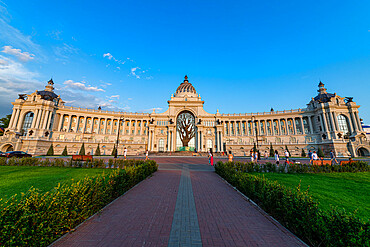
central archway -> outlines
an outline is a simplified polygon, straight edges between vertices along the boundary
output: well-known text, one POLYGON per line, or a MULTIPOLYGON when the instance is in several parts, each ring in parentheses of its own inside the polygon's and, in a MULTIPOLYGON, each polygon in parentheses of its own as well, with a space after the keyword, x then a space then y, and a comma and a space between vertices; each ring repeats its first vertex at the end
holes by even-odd
POLYGON ((176 125, 177 139, 176 143, 177 151, 194 151, 195 147, 195 132, 196 134, 195 125, 195 116, 189 111, 183 111, 177 116, 176 125))
POLYGON ((358 156, 362 157, 366 156, 370 156, 370 153, 366 148, 362 147, 358 149, 357 152, 358 156))

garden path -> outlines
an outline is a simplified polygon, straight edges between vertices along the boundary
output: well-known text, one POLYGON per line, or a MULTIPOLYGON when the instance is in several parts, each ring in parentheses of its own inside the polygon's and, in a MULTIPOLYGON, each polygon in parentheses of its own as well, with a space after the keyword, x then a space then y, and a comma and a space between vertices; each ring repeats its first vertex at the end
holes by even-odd
POLYGON ((82 224, 72 233, 66 235, 53 244, 53 246, 191 246, 305 246, 300 240, 237 192, 213 172, 213 167, 202 164, 193 164, 184 157, 162 160, 158 171, 150 178, 144 181, 103 209, 101 213, 97 214, 82 224))

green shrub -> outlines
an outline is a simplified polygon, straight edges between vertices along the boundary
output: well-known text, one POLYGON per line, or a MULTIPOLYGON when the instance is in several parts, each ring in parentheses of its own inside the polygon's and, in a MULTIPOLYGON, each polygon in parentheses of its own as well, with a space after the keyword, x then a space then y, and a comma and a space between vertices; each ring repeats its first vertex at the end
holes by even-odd
POLYGON ((302 147, 301 157, 306 157, 306 154, 304 149, 302 147))
POLYGON ((271 142, 270 144, 270 151, 269 155, 270 157, 274 157, 274 150, 271 142))
POLYGON ((321 157, 323 158, 324 156, 323 150, 320 148, 318 148, 318 152, 317 153, 318 157, 322 158, 321 157))
POLYGON ((63 156, 67 156, 68 154, 67 147, 66 145, 61 155, 63 156))
POLYGON ((126 169, 113 171, 110 175, 101 175, 94 177, 88 177, 80 181, 67 185, 59 185, 51 191, 43 193, 33 188, 26 193, 21 195, 20 200, 14 197, 7 201, 0 200, 0 240, 0 246, 46 246, 50 244, 61 236, 73 229, 82 222, 98 211, 107 204, 119 196, 157 170, 157 164, 153 161, 149 161, 135 167, 127 167, 126 169))
POLYGON ((117 152, 116 146, 114 145, 111 155, 114 156, 116 156, 117 152))
POLYGON ((84 143, 83 143, 80 149, 79 154, 80 155, 85 155, 85 150, 84 143))
MULTIPOLYGON (((276 181, 271 181, 262 176, 258 176, 252 175, 238 169, 240 164, 235 164, 232 162, 223 163, 219 161, 215 166, 215 172, 228 181, 231 185, 235 187, 258 204, 263 209, 270 214, 291 231, 310 245, 315 246, 369 246, 370 242, 370 222, 365 222, 351 214, 346 213, 335 209, 329 212, 323 211, 318 208, 318 203, 314 201, 307 191, 302 191, 300 186, 294 189, 290 189, 280 184, 276 181)), ((244 167, 250 169, 250 164, 245 164, 244 167)))
POLYGON ((46 156, 53 156, 54 155, 53 144, 51 144, 46 154, 46 156))
POLYGON ((96 150, 95 149, 95 154, 93 155, 97 156, 101 156, 100 148, 99 143, 96 150))

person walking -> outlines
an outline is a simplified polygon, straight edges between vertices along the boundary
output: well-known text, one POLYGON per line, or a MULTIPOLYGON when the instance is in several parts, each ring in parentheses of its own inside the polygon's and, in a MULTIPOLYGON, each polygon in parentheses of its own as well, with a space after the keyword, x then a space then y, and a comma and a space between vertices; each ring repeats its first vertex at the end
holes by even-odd
POLYGON ((231 162, 233 161, 233 155, 231 151, 229 151, 228 159, 230 163, 231 162))
POLYGON ((213 166, 213 155, 212 148, 210 148, 209 153, 209 161, 211 166, 213 166))
POLYGON ((268 154, 266 150, 264 153, 265 160, 266 159, 267 160, 269 155, 268 154))
POLYGON ((149 160, 148 154, 149 156, 148 150, 146 150, 146 156, 145 160, 149 160))
POLYGON ((313 161, 318 160, 318 156, 315 150, 312 155, 311 161, 313 161))
POLYGON ((127 148, 125 146, 124 151, 124 160, 126 160, 127 156, 127 148))
POLYGON ((277 150, 275 150, 275 156, 274 154, 275 157, 275 161, 278 168, 279 166, 279 155, 277 150))
POLYGON ((256 152, 258 151, 254 152, 254 159, 257 164, 258 160, 258 152, 256 152))
POLYGON ((311 163, 312 157, 312 153, 310 149, 308 153, 309 160, 311 163))
POLYGON ((251 162, 254 162, 254 153, 251 149, 250 154, 251 162))
POLYGON ((284 153, 285 157, 285 162, 288 163, 289 163, 289 153, 286 149, 284 153))
POLYGON ((335 161, 335 164, 338 164, 338 161, 336 160, 336 156, 333 150, 331 150, 330 154, 331 162, 332 166, 333 165, 335 161))

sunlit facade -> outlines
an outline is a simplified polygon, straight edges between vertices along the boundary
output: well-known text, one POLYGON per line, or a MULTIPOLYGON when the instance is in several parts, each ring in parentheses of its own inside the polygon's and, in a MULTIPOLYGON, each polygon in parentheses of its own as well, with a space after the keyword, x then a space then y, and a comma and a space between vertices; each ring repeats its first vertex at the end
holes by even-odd
POLYGON ((311 99, 306 107, 292 110, 262 112, 258 113, 240 113, 234 114, 208 113, 203 108, 204 102, 186 76, 185 79, 170 98, 167 111, 160 113, 139 113, 121 112, 90 109, 66 106, 60 96, 54 94, 53 81, 50 80, 44 91, 36 91, 29 95, 22 95, 13 102, 13 111, 9 126, 5 131, 5 135, 0 140, 0 151, 20 150, 39 155, 45 154, 52 143, 56 154, 60 154, 66 145, 70 155, 77 153, 84 142, 86 152, 95 153, 98 143, 102 154, 111 154, 119 133, 119 142, 118 151, 121 155, 125 146, 131 155, 144 153, 147 148, 151 152, 163 152, 188 151, 207 152, 210 148, 217 153, 232 151, 236 155, 248 155, 251 148, 256 145, 261 152, 269 152, 270 146, 282 153, 286 145, 293 156, 300 156, 303 148, 306 152, 321 149, 328 154, 331 149, 335 150, 338 156, 346 157, 350 156, 369 155, 370 143, 362 127, 359 116, 359 106, 350 98, 345 98, 335 94, 327 93, 323 83, 319 84, 318 95, 311 99), (194 134, 185 148, 179 136, 177 125, 178 116, 184 112, 190 113, 194 119, 194 134))

